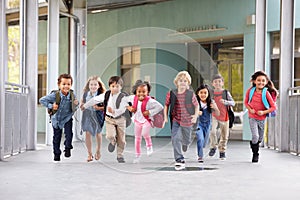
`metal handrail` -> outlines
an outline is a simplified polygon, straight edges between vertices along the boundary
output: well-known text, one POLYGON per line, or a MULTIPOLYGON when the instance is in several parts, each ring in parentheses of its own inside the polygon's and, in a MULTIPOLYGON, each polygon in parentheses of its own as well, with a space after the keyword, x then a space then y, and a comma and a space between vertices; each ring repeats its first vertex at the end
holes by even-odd
POLYGON ((7 85, 11 87, 7 89, 10 89, 7 91, 17 92, 17 91, 21 93, 28 93, 29 87, 30 86, 18 84, 15 83, 5 82, 5 85, 7 85), (21 92, 20 90, 21 88, 21 92))

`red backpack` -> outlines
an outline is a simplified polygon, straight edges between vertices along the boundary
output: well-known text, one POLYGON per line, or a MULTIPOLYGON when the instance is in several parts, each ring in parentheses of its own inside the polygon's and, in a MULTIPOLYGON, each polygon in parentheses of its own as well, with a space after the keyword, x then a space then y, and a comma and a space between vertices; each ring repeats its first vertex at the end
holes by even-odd
MULTIPOLYGON (((165 123, 164 117, 163 108, 162 110, 153 116, 153 120, 152 122, 149 116, 143 116, 151 123, 152 127, 161 128, 165 127, 164 126, 164 121, 165 123)), ((147 96, 147 98, 146 96, 142 102, 141 109, 142 112, 146 111, 146 107, 147 103, 151 97, 152 98, 154 97, 147 96)), ((136 95, 134 98, 133 106, 136 110, 138 103, 138 98, 136 95)))

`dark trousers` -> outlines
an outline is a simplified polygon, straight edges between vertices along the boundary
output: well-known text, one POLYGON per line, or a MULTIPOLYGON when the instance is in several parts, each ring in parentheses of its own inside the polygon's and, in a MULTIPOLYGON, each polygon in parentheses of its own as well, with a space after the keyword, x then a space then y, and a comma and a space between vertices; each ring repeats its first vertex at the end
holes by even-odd
MULTIPOLYGON (((73 119, 71 118, 64 126, 65 139, 64 143, 65 147, 65 149, 71 149, 73 148, 72 143, 73 134, 72 129, 72 123, 73 119)), ((61 155, 60 145, 62 136, 62 129, 57 129, 53 127, 53 133, 54 131, 53 140, 53 153, 56 155, 61 155)))

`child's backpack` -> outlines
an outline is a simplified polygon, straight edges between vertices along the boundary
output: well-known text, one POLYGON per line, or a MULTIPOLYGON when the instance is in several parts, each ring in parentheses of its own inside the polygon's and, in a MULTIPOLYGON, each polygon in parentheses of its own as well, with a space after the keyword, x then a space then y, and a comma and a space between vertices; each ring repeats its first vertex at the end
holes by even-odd
MULTIPOLYGON (((153 121, 148 117, 150 116, 144 116, 151 124, 154 127, 159 128, 163 128, 165 123, 163 109, 162 110, 153 116, 153 121)), ((147 103, 148 102, 150 98, 155 98, 153 97, 147 96, 147 98, 146 96, 142 102, 141 109, 142 112, 146 111, 146 107, 147 103)), ((136 95, 134 98, 133 107, 136 108, 137 108, 138 102, 138 98, 136 95)))
MULTIPOLYGON (((229 128, 232 128, 234 123, 235 118, 234 113, 232 107, 233 106, 227 106, 226 105, 229 119, 229 128)), ((228 92, 229 91, 225 90, 224 89, 223 94, 225 93, 225 99, 228 100, 228 92)))
MULTIPOLYGON (((51 102, 51 103, 55 103, 59 106, 61 99, 60 94, 60 90, 52 90, 50 93, 50 94, 55 92, 55 102, 51 102)), ((76 105, 74 103, 75 98, 73 90, 70 90, 70 94, 72 105, 71 104, 72 110, 73 114, 76 110, 76 105)), ((58 110, 49 109, 48 107, 48 112, 50 120, 49 123, 51 123, 51 118, 57 111, 58 110)))
MULTIPOLYGON (((124 116, 125 116, 126 120, 126 127, 130 126, 132 119, 131 121, 132 114, 127 108, 124 113, 124 114, 121 115, 124 116)), ((128 94, 124 92, 121 92, 116 100, 116 108, 118 109, 120 105, 121 101, 124 96, 128 96, 128 94)), ((107 103, 108 105, 108 100, 110 96, 111 92, 109 89, 108 91, 106 91, 104 99, 104 111, 106 114, 107 103)), ((131 106, 130 104, 132 103, 128 104, 131 106)))
MULTIPOLYGON (((96 110, 95 112, 96 112, 97 119, 99 123, 101 128, 102 128, 104 124, 105 114, 104 116, 104 111, 100 110, 96 110)), ((85 92, 83 95, 83 103, 86 103, 86 99, 88 92, 85 92)), ((101 103, 97 104, 97 106, 102 107, 104 107, 104 103, 101 103)), ((100 90, 98 90, 97 93, 98 96, 100 94, 100 90)))
MULTIPOLYGON (((262 91, 262 101, 266 109, 269 109, 270 107, 269 103, 267 99, 266 94, 268 89, 265 86, 262 91)), ((254 93, 256 89, 256 87, 252 87, 249 94, 249 99, 248 103, 250 103, 254 94, 254 93)), ((275 117, 277 113, 275 109, 274 111, 273 111, 270 113, 266 114, 267 117, 275 117)), ((276 95, 271 95, 272 99, 273 97, 274 102, 276 102, 276 95)))

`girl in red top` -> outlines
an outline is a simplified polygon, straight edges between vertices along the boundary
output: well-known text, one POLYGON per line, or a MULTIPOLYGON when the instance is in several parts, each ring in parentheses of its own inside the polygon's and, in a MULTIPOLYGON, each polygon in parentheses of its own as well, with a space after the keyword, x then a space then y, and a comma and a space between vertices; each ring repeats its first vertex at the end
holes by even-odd
POLYGON ((263 140, 264 130, 264 126, 266 114, 270 113, 276 109, 276 105, 269 91, 266 91, 266 98, 269 104, 270 105, 268 109, 265 107, 262 99, 263 90, 266 86, 270 87, 270 83, 268 86, 269 79, 267 75, 262 71, 257 71, 251 76, 252 87, 247 90, 246 95, 244 101, 245 106, 248 110, 249 120, 250 127, 252 135, 252 139, 249 143, 253 153, 252 162, 258 162, 259 156, 259 143, 263 140), (249 97, 250 92, 253 87, 255 88, 253 95, 249 102, 249 97))

